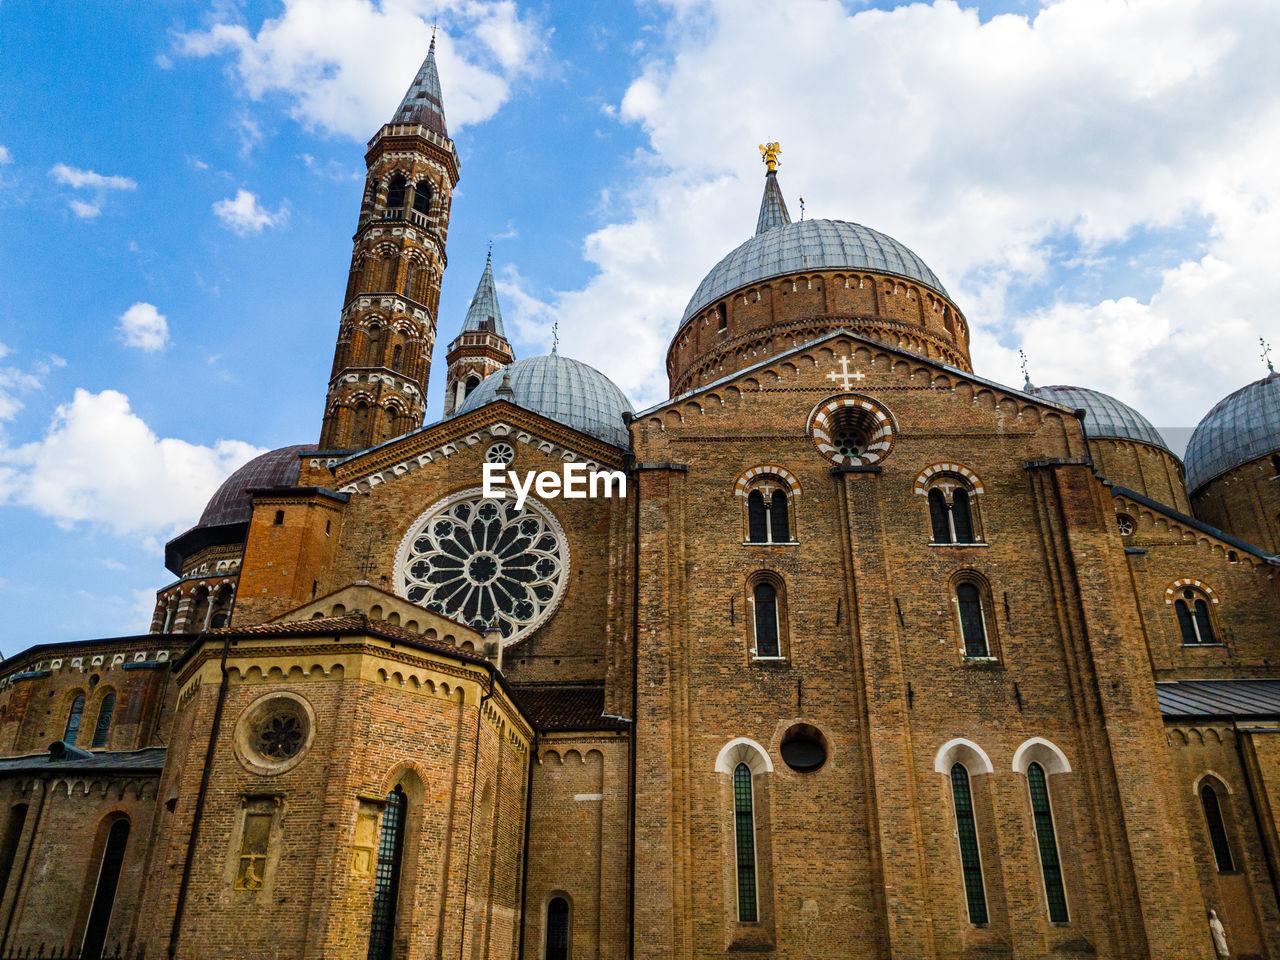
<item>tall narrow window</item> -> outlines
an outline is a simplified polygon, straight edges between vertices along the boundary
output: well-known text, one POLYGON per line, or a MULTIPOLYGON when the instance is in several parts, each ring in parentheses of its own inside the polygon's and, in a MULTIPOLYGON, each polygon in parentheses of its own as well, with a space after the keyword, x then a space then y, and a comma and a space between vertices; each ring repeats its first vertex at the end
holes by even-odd
POLYGON ((725 331, 727 328, 727 311, 724 303, 719 303, 715 309, 717 320, 717 327, 718 331, 725 331))
POLYGON ((399 372, 402 367, 402 346, 397 344, 394 348, 391 364, 391 367, 393 371, 399 372))
POLYGON ((738 763, 733 776, 734 798, 736 862, 739 922, 754 922, 758 920, 752 780, 751 772, 746 763, 738 763))
POLYGON ((748 527, 748 540, 753 543, 759 543, 766 542, 768 538, 766 509, 763 493, 759 490, 753 490, 748 494, 747 501, 748 527))
POLYGON ((97 874, 93 878, 95 889, 90 914, 80 955, 81 960, 99 960, 103 956, 118 883, 130 830, 128 820, 118 819, 112 824, 97 874))
POLYGON ((71 746, 75 745, 81 723, 85 702, 85 695, 78 695, 73 701, 64 732, 63 742, 71 746))
POLYGON ((990 655, 980 592, 976 586, 970 583, 960 583, 955 590, 959 611, 959 615, 966 658, 985 658, 990 655))
POLYGON ((546 944, 546 960, 569 960, 569 924, 570 912, 568 902, 562 897, 555 897, 549 903, 547 909, 546 944))
POLYGON ((92 747, 96 748, 105 747, 107 743, 113 713, 117 695, 113 692, 105 695, 100 704, 92 742, 92 747))
POLYGON ((967 769, 961 763, 955 763, 950 770, 956 819, 969 923, 984 924, 988 922, 988 918, 977 833, 967 769))
POLYGON ((1054 823, 1045 772, 1039 764, 1033 762, 1029 767, 1027 773, 1035 830, 1045 886, 1049 917, 1052 922, 1068 922, 1068 916, 1062 872, 1057 847, 1054 823))
POLYGON ((387 217, 402 217, 406 191, 406 182, 404 178, 397 176, 389 185, 387 199, 387 217))
POLYGON ((954 535, 954 542, 961 544, 973 543, 975 540, 968 492, 962 488, 957 488, 952 497, 951 511, 952 531, 954 535))
POLYGON ((791 541, 789 525, 787 496, 783 490, 774 490, 770 501, 769 518, 769 540, 776 543, 786 543, 791 541))
POLYGON ((465 395, 470 395, 480 384, 480 378, 473 376, 466 381, 465 390, 465 395))
POLYGON ((778 627, 777 592, 772 584, 765 582, 757 583, 753 590, 755 635, 755 657, 778 657, 780 653, 778 627))
POLYGON ((413 205, 414 212, 424 216, 429 216, 432 197, 432 191, 430 181, 419 181, 415 186, 415 195, 413 205))
POLYGON ((932 542, 937 543, 951 543, 947 504, 942 490, 935 488, 928 492, 928 497, 932 534, 932 542))
POLYGON ((0 900, 3 900, 17 848, 22 835, 29 806, 25 803, 16 805, 10 809, 6 822, 3 835, 0 839, 0 900))
POLYGON ((1175 611, 1184 645, 1217 643, 1206 601, 1189 588, 1182 592, 1182 597, 1175 602, 1175 611))
POLYGON ((1235 870, 1234 863, 1216 791, 1207 783, 1201 788, 1200 795, 1214 854, 1217 870, 1221 872, 1230 872, 1235 870))
POLYGON ((375 872, 375 885, 368 955, 368 960, 387 960, 391 957, 395 930, 395 921, 407 804, 407 797, 398 784, 388 795, 386 806, 383 812, 377 864, 375 872))

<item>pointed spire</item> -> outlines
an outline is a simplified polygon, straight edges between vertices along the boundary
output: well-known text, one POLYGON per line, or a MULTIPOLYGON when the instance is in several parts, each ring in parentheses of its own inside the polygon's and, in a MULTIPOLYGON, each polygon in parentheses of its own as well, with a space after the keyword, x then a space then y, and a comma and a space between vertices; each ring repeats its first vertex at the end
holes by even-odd
POLYGON ((781 151, 780 142, 771 142, 760 146, 762 158, 767 168, 765 187, 757 222, 756 236, 771 229, 791 223, 790 217, 776 177, 776 169, 779 162, 778 155, 781 151))
POLYGON ((462 328, 464 332, 477 332, 486 331, 505 337, 492 269, 492 255, 490 250, 483 273, 472 300, 462 328))
POLYGON ((435 57, 435 34, 434 27, 428 53, 393 118, 392 123, 418 123, 444 137, 448 138, 441 92, 435 57))

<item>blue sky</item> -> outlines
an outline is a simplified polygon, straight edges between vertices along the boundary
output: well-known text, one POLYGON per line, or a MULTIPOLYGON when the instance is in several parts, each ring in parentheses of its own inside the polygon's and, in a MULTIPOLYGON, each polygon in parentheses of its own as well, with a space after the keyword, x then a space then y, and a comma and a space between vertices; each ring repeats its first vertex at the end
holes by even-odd
MULTIPOLYGON (((256 450, 316 439, 362 183, 364 143, 396 106, 438 22, 445 109, 463 166, 452 214, 438 336, 443 345, 458 328, 492 240, 502 305, 518 356, 544 352, 559 320, 562 350, 608 372, 639 406, 662 399, 664 345, 701 275, 752 230, 761 183, 757 142, 783 141, 782 185, 794 214, 862 221, 904 241, 933 266, 971 321, 977 372, 1016 383, 1018 347, 1027 347, 1033 380, 1100 387, 1139 407, 1160 427, 1191 427, 1217 398, 1261 375, 1257 337, 1279 340, 1275 155, 1280 155, 1280 71, 1267 40, 1280 32, 1280 5, 1262 0, 1063 0, 1057 3, 868 5, 820 0, 682 0, 590 5, 489 3, 472 0, 296 0, 286 3, 0 4, 0 600, 5 654, 31 643, 145 630, 153 590, 168 581, 161 544, 192 523, 221 478, 256 450)), ((444 349, 436 350, 427 418, 440 413, 444 349)))

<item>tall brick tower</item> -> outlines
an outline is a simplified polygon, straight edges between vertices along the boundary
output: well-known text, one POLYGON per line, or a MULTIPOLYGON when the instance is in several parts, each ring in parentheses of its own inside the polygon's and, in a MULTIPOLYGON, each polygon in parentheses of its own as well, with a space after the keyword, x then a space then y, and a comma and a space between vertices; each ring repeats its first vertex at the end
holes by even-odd
POLYGON ((505 335, 494 282, 491 252, 471 303, 460 333, 449 345, 444 415, 451 415, 471 391, 487 376, 514 361, 514 352, 505 335))
POLYGON ((393 118, 371 140, 366 154, 367 176, 320 438, 321 450, 357 450, 370 447, 419 427, 424 421, 429 370, 435 338, 441 281, 447 261, 445 247, 452 193, 459 177, 459 160, 447 131, 436 64, 434 36, 426 58, 393 118))

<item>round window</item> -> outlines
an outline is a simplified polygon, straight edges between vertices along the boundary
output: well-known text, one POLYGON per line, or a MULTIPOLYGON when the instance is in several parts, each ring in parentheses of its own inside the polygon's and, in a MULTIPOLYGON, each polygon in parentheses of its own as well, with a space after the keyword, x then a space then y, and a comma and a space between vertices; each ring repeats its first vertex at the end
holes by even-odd
POLYGON ((295 694, 277 693, 259 698, 244 711, 237 725, 234 742, 235 753, 244 765, 255 772, 267 775, 284 772, 299 763, 313 739, 314 726, 312 713, 307 702, 295 694))
POLYGON ((508 464, 514 459, 515 451, 511 444, 504 441, 498 441, 489 446, 486 452, 486 460, 491 463, 508 464))
POLYGON ((790 729, 784 737, 780 747, 781 758, 793 770, 804 773, 815 771, 821 768, 826 762, 828 753, 825 737, 817 729, 807 725, 799 725, 790 729))
POLYGON ((1122 536, 1130 536, 1134 534, 1136 530, 1136 523, 1132 517, 1126 514, 1119 514, 1117 517, 1117 525, 1122 536))
POLYGON ((865 466, 877 463, 885 458, 891 450, 894 440, 893 422, 888 410, 869 398, 852 394, 845 394, 830 398, 811 411, 808 428, 811 437, 819 452, 840 466, 865 466))
POLYGON ((541 624, 555 610, 566 586, 570 550, 561 528, 547 508, 530 498, 518 509, 513 498, 499 500, 484 497, 482 491, 474 490, 456 494, 432 507, 415 522, 402 542, 397 559, 397 591, 411 602, 483 630, 496 621, 508 645, 541 624))

